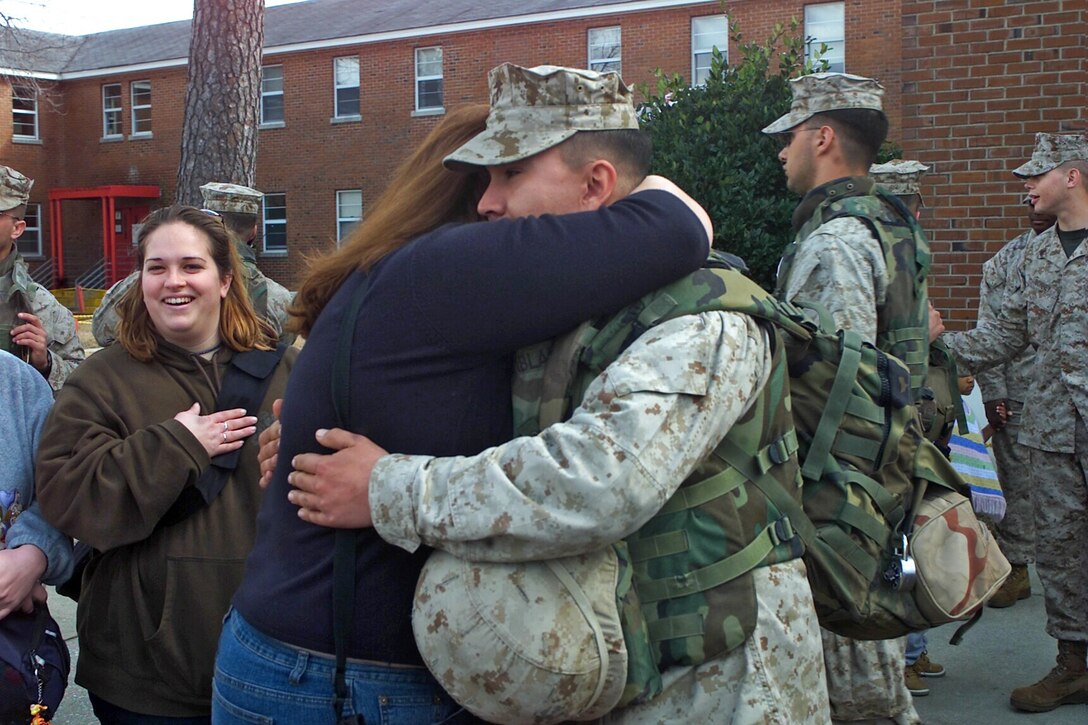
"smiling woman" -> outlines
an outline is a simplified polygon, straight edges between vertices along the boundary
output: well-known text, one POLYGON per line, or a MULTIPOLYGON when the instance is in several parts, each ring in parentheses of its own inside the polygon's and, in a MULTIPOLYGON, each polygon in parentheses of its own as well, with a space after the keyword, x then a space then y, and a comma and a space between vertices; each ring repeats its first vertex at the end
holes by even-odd
POLYGON ((76 681, 88 690, 95 713, 103 723, 133 722, 132 713, 159 716, 155 721, 192 725, 209 723, 212 668, 219 629, 254 537, 260 492, 255 452, 257 427, 270 421, 272 401, 283 393, 296 350, 275 345, 274 331, 254 312, 240 278, 241 262, 220 219, 188 206, 156 210, 143 221, 137 252, 140 283, 129 288, 121 302, 118 341, 81 366, 58 395, 39 448, 37 479, 42 512, 59 530, 97 549, 83 574, 78 613, 80 652, 76 681))

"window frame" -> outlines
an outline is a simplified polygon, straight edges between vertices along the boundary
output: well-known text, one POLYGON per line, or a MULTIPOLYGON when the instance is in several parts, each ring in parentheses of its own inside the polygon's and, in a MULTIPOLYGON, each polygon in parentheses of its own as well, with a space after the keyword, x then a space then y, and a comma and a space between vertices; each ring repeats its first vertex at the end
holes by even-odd
MULTIPOLYGON (((442 45, 414 48, 414 78, 415 114, 431 114, 444 113, 444 54, 442 45), (432 82, 437 80, 439 84, 439 89, 437 93, 440 103, 437 105, 421 106, 421 96, 426 95, 420 92, 421 84, 425 82, 432 82), (420 70, 421 61, 420 54, 429 51, 438 51, 438 62, 439 74, 421 75, 420 70)), ((435 63, 432 59, 423 63, 435 63)))
POLYGON ((696 16, 691 17, 691 86, 700 86, 705 84, 705 76, 701 81, 699 77, 700 69, 709 74, 713 50, 716 46, 721 53, 724 61, 728 64, 729 54, 729 20, 727 16, 720 14, 696 16), (710 32, 697 32, 696 27, 701 21, 705 22, 710 20, 724 22, 723 30, 710 32), (697 45, 699 37, 724 35, 725 47, 718 46, 715 42, 705 46, 697 45), (699 65, 699 56, 707 56, 708 59, 706 65, 699 65))
POLYGON ((134 81, 130 82, 130 122, 131 122, 129 138, 145 138, 150 137, 153 135, 151 110, 154 103, 150 100, 152 95, 152 82, 146 79, 144 80, 134 81), (146 85, 147 93, 149 100, 146 104, 137 104, 136 97, 137 87, 146 85), (141 130, 137 117, 137 112, 147 110, 148 116, 146 120, 147 124, 147 130, 141 130))
POLYGON ((287 256, 288 251, 287 227, 288 221, 286 192, 268 192, 264 194, 262 208, 262 253, 269 255, 287 256), (282 235, 283 239, 282 247, 278 243, 274 246, 269 247, 270 227, 278 228, 276 236, 282 235), (270 218, 268 213, 272 210, 282 210, 282 218, 270 218), (282 205, 274 203, 282 197, 282 205))
POLYGON ((102 100, 102 139, 108 139, 123 138, 123 83, 108 83, 101 86, 102 100), (107 107, 107 89, 116 89, 116 107, 107 107), (116 132, 110 133, 111 116, 116 123, 116 132))
POLYGON ((16 240, 16 248, 24 258, 36 259, 44 257, 42 249, 41 207, 41 203, 27 203, 23 219, 27 222, 23 232, 16 240), (36 241, 36 251, 27 251, 23 246, 28 240, 28 233, 32 234, 36 241), (27 219, 33 217, 36 223, 33 227, 27 219))
POLYGON ((840 1, 811 4, 804 6, 804 21, 805 59, 811 61, 814 50, 819 48, 821 44, 827 45, 830 51, 824 58, 829 61, 829 71, 836 72, 846 72, 845 3, 840 1), (842 37, 836 38, 823 38, 810 32, 811 25, 825 26, 838 21, 838 30, 842 37), (835 21, 810 19, 810 14, 828 10, 837 8, 839 17, 835 21), (830 62, 835 58, 837 62, 830 62))
POLYGON ((344 189, 335 191, 336 217, 336 238, 338 246, 354 225, 358 224, 363 219, 363 195, 361 189, 344 189), (342 199, 345 194, 358 194, 358 216, 344 215, 344 204, 342 199), (345 230, 345 225, 349 225, 345 230))
POLYGON ((261 70, 259 114, 260 112, 259 126, 263 128, 276 128, 285 126, 286 116, 285 91, 285 76, 283 63, 273 65, 262 65, 261 70), (266 98, 279 97, 281 118, 277 120, 266 120, 266 98), (279 91, 266 91, 266 72, 270 69, 278 69, 279 75, 279 91))
POLYGON ((333 91, 334 111, 333 118, 339 120, 345 119, 352 120, 361 119, 361 104, 360 59, 358 55, 337 57, 333 59, 333 91), (339 64, 343 61, 353 61, 355 67, 354 84, 340 84, 339 64), (354 105, 356 109, 348 114, 341 109, 341 91, 355 89, 354 105))
POLYGON ((618 25, 587 28, 587 68, 599 72, 614 71, 622 74, 622 27, 618 25), (594 42, 594 33, 607 32, 616 32, 616 43, 606 47, 615 49, 616 56, 594 58, 594 48, 606 48, 603 44, 594 42))
POLYGON ((11 92, 12 118, 12 135, 14 140, 30 140, 35 141, 40 140, 39 106, 37 90, 33 84, 21 83, 14 79, 10 84, 11 92), (22 125, 26 125, 28 122, 33 128, 32 134, 19 133, 17 129, 22 125), (16 108, 16 100, 29 102, 30 108, 16 108), (16 119, 21 116, 30 116, 30 121, 16 119), (27 92, 26 96, 18 95, 17 90, 27 92))

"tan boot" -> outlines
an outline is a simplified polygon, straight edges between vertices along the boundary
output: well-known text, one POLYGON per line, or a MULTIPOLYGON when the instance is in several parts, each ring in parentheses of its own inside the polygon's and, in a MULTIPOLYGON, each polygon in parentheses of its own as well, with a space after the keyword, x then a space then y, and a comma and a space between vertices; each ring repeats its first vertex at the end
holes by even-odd
POLYGON ((1085 665, 1088 654, 1088 642, 1059 641, 1057 663, 1056 667, 1040 681, 1032 685, 1014 690, 1010 698, 1010 704, 1016 709, 1029 712, 1045 712, 1067 704, 1088 704, 1088 670, 1085 665))
POLYGON ((1031 594, 1030 580, 1028 574, 1027 564, 1013 564, 1011 572, 1006 580, 998 590, 988 601, 988 606, 996 608, 1003 608, 1012 606, 1018 601, 1028 598, 1031 594))
POLYGON ((914 665, 906 665, 904 670, 905 684, 907 688, 913 697, 921 697, 926 696, 930 693, 930 689, 924 682, 918 671, 916 670, 914 665))

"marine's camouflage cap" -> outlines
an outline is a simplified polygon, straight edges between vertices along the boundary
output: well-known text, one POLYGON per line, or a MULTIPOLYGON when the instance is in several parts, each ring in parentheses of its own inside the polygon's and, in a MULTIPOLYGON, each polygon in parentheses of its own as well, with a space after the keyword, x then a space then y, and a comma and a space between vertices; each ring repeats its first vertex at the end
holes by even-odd
POLYGON ((260 206, 263 195, 260 191, 247 187, 235 184, 216 182, 209 182, 200 187, 206 208, 215 212, 238 213, 256 215, 260 213, 260 206))
POLYGON ((27 203, 34 181, 28 178, 21 173, 7 166, 0 165, 0 211, 6 211, 27 203))
POLYGON ((638 128, 638 122, 630 90, 616 72, 599 72, 546 65, 530 68, 504 63, 489 72, 490 110, 485 130, 446 157, 444 162, 447 167, 456 169, 458 164, 490 166, 513 162, 542 152, 564 141, 578 132, 638 128))
POLYGON ((1013 174, 1022 178, 1026 178, 1041 175, 1055 168, 1066 161, 1077 160, 1088 160, 1088 140, 1084 135, 1078 134, 1065 135, 1042 133, 1037 133, 1035 147, 1030 161, 1013 170, 1013 174))
POLYGON ((931 168, 915 160, 905 160, 897 159, 885 163, 874 164, 870 167, 869 175, 874 181, 887 189, 890 193, 898 195, 909 195, 916 194, 921 197, 920 182, 923 175, 931 168))
POLYGON ((834 110, 857 109, 870 109, 883 112, 882 101, 884 90, 880 83, 870 78, 842 73, 814 73, 790 80, 792 97, 790 111, 762 130, 766 134, 772 135, 784 133, 802 123, 815 114, 834 110))

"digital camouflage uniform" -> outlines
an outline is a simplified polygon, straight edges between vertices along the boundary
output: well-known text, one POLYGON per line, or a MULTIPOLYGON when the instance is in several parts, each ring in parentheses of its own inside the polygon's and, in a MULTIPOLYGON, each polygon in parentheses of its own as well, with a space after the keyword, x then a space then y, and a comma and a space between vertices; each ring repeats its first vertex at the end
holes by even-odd
MULTIPOLYGON (((256 252, 247 240, 240 239, 228 228, 245 271, 245 284, 250 301, 258 315, 271 324, 280 340, 288 344, 292 344, 295 335, 286 332, 289 316, 286 310, 293 298, 293 293, 263 274, 257 264, 256 252)), ((218 213, 236 213, 254 216, 259 215, 262 193, 254 189, 234 184, 211 182, 201 187, 205 208, 218 213)), ((115 283, 105 294, 92 319, 92 332, 97 342, 102 346, 107 346, 115 340, 118 321, 116 307, 124 294, 139 279, 139 270, 134 270, 131 274, 115 283)))
MULTIPOLYGON (((50 362, 48 381, 54 392, 60 389, 75 367, 86 358, 78 338, 74 316, 46 289, 31 279, 26 263, 18 252, 14 240, 0 240, 0 244, 10 243, 9 251, 0 262, 0 348, 18 356, 25 362, 29 361, 30 350, 13 344, 10 330, 25 323, 17 317, 17 313, 28 312, 39 318, 48 336, 47 350, 50 362)), ((34 182, 7 166, 0 166, 0 211, 7 211, 27 203, 34 182)))
MULTIPOLYGON (((890 240, 877 239, 872 226, 853 216, 838 216, 820 224, 828 208, 848 196, 871 196, 875 185, 868 177, 846 177, 809 190, 794 213, 795 237, 780 265, 775 295, 788 301, 803 301, 825 307, 838 328, 853 330, 882 349, 895 354, 886 341, 891 316, 914 329, 913 342, 915 358, 928 344, 925 287, 916 289, 920 269, 899 270, 888 266, 888 258, 928 264, 928 243, 919 235, 916 248, 894 257, 890 240)), ((920 722, 904 682, 905 638, 877 641, 852 640, 821 629, 831 715, 834 720, 920 722)), ((762 131, 768 134, 784 134, 817 113, 848 108, 882 109, 883 88, 871 79, 831 73, 806 75, 790 82, 793 96, 790 112, 762 131)), ((927 355, 913 361, 898 355, 911 366, 913 388, 917 378, 923 379, 927 355)))
MULTIPOLYGON (((1032 501, 1032 473, 1029 449, 1018 441, 1024 403, 1035 376, 1035 351, 1029 346, 1022 354, 1011 361, 988 370, 981 371, 975 376, 984 401, 1005 400, 1008 419, 1005 427, 993 433, 992 444, 998 473, 1006 503, 1006 515, 996 526, 997 538, 1002 551, 1012 564, 1027 564, 1035 561, 1034 515, 1032 501)), ((1015 295, 1023 284, 1022 270, 1025 250, 1036 234, 1030 229, 1009 242, 983 265, 978 321, 980 327, 992 325, 1001 306, 1001 298, 1007 293, 1015 295)))
MULTIPOLYGON (((767 334, 752 317, 731 313, 710 312, 667 320, 639 337, 589 385, 580 405, 567 421, 550 426, 535 437, 522 437, 467 459, 391 455, 378 461, 369 483, 375 529, 386 541, 411 551, 425 543, 471 561, 550 559, 596 550, 631 535, 654 516, 757 398, 770 373, 772 356, 767 334)), ((755 586, 759 610, 753 634, 739 647, 698 667, 670 667, 664 674, 664 693, 641 706, 612 712, 607 722, 661 722, 679 711, 686 722, 823 722, 829 718, 814 608, 802 561, 794 560, 761 568, 755 586)), ((446 158, 447 164, 493 165, 540 153, 582 130, 638 127, 630 96, 605 103, 597 114, 569 109, 602 102, 583 98, 597 74, 545 66, 524 70, 508 64, 492 71, 489 129, 446 158)))
MULTIPOLYGON (((568 420, 548 428, 538 436, 519 438, 469 459, 395 455, 380 459, 372 474, 370 492, 375 528, 385 540, 411 551, 423 543, 471 560, 519 560, 561 557, 597 548, 630 535, 654 514, 744 412, 766 380, 771 356, 765 333, 752 318, 732 313, 705 313, 664 322, 643 335, 589 386, 580 406, 568 420)), ((665 673, 665 692, 645 705, 613 712, 607 722, 661 722, 679 710, 692 722, 823 722, 829 718, 815 615, 803 564, 797 560, 756 570, 756 593, 760 604, 756 629, 745 645, 696 668, 672 668, 665 673)))
POLYGON ((1088 242, 1082 243, 1069 258, 1063 249, 1054 226, 1027 242, 1017 290, 1007 287, 991 323, 969 331, 944 335, 963 367, 975 372, 1014 358, 1030 345, 1036 349, 1035 371, 1024 405, 1018 441, 1028 447, 1033 480, 1046 483, 1033 489, 1036 567, 1044 588, 1048 619, 1047 632, 1059 640, 1088 641, 1088 438, 1084 428, 1088 413, 1088 242))

